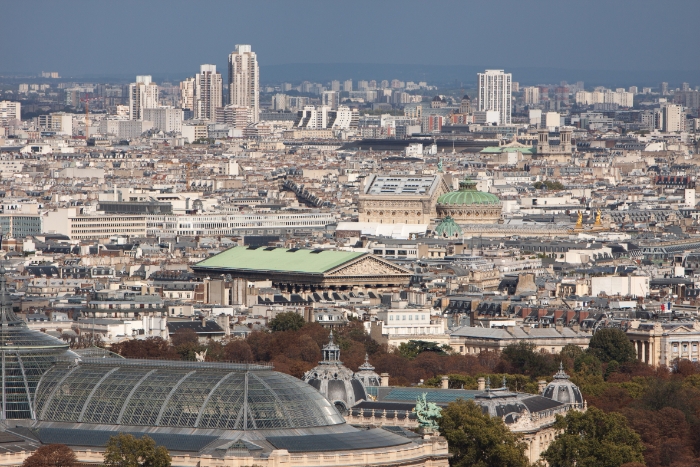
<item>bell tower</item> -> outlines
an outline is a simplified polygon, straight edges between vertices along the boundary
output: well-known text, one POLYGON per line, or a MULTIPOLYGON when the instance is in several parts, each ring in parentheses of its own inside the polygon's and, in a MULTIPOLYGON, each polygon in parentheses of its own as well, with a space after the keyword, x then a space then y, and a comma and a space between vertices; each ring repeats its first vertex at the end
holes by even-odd
POLYGON ((550 147, 548 139, 549 137, 549 132, 547 128, 542 128, 538 130, 538 138, 537 153, 538 155, 549 154, 550 152, 550 147))

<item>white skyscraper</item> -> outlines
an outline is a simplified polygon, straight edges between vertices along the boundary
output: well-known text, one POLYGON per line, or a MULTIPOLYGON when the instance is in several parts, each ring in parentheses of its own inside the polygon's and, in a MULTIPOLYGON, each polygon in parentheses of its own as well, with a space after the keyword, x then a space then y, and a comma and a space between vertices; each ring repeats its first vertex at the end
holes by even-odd
POLYGON ((486 70, 485 73, 478 73, 478 111, 495 111, 499 113, 499 124, 504 125, 511 124, 512 75, 501 70, 486 70))
POLYGON ((685 116, 681 105, 667 104, 661 108, 663 117, 663 123, 662 128, 664 132, 681 132, 685 130, 685 116))
POLYGON ((194 111, 195 93, 195 79, 191 77, 181 82, 179 86, 180 88, 180 108, 184 110, 194 111))
POLYGON ((222 78, 220 73, 216 72, 216 65, 206 64, 200 66, 200 71, 195 78, 195 119, 214 121, 216 118, 216 109, 222 106, 222 78))
POLYGON ((152 82, 150 75, 136 76, 136 83, 130 84, 129 102, 130 116, 130 120, 143 120, 143 109, 150 108, 157 108, 159 103, 158 96, 158 86, 152 82))
POLYGON ((259 69, 256 54, 252 52, 250 45, 235 45, 235 51, 229 55, 229 96, 228 103, 232 105, 251 107, 251 121, 254 123, 258 122, 259 116, 259 69))

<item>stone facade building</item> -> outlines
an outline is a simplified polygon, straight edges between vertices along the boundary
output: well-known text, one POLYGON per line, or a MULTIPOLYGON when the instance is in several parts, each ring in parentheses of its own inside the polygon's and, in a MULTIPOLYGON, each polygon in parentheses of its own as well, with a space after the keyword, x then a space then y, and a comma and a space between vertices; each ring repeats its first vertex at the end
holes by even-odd
POLYGON ((694 321, 682 323, 676 322, 663 323, 657 322, 652 323, 634 322, 627 333, 635 348, 638 360, 654 367, 661 365, 670 366, 677 358, 697 362, 700 357, 700 323, 694 321))
POLYGON ((458 224, 497 224, 501 218, 502 205, 500 200, 496 195, 476 190, 476 182, 471 180, 461 180, 459 190, 443 194, 438 199, 436 205, 436 210, 437 216, 441 218, 450 217, 458 224))
POLYGON ((429 175, 375 175, 369 177, 359 196, 358 204, 359 222, 423 224, 428 224, 437 217, 436 204, 440 196, 451 191, 450 187, 443 174, 429 175))
POLYGON ((592 335, 573 328, 559 326, 546 328, 534 328, 527 326, 511 326, 499 328, 488 328, 465 326, 454 330, 450 336, 450 346, 460 353, 466 355, 470 354, 475 355, 483 351, 500 351, 509 345, 524 342, 536 344, 536 350, 551 353, 558 353, 568 344, 576 345, 586 350, 592 335))

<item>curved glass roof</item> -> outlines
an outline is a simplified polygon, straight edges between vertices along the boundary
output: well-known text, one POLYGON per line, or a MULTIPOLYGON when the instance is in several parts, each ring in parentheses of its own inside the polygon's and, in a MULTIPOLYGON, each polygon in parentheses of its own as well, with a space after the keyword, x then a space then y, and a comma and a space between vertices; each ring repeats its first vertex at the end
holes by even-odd
POLYGON ((36 393, 36 418, 41 421, 137 426, 178 427, 238 430, 253 430, 291 428, 303 428, 343 424, 344 420, 334 407, 314 388, 291 376, 273 371, 269 366, 99 358, 87 359, 72 365, 57 365, 43 375, 36 393))
POLYGON ((34 419, 33 403, 35 391, 40 378, 58 359, 70 355, 67 343, 40 331, 29 329, 24 321, 18 318, 12 310, 12 302, 8 294, 4 267, 0 266, 0 345, 2 361, 2 397, 0 401, 0 419, 34 419))

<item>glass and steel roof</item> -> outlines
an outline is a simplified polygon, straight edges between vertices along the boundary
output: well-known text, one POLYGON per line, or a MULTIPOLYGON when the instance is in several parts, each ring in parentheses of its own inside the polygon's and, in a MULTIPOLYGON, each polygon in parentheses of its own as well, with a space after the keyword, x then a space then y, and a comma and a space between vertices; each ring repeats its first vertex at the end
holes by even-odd
POLYGON ((54 363, 58 359, 70 354, 67 343, 40 331, 29 329, 24 321, 18 318, 12 310, 12 302, 7 291, 7 286, 4 267, 0 266, 0 356, 2 360, 2 391, 0 401, 0 419, 31 419, 35 418, 33 410, 34 393, 40 378, 54 363))
POLYGON ((242 430, 254 430, 316 427, 343 424, 344 420, 334 407, 314 388, 291 376, 273 371, 270 366, 99 358, 88 359, 75 363, 60 363, 45 373, 38 386, 36 396, 36 418, 41 421, 113 425, 242 430))

